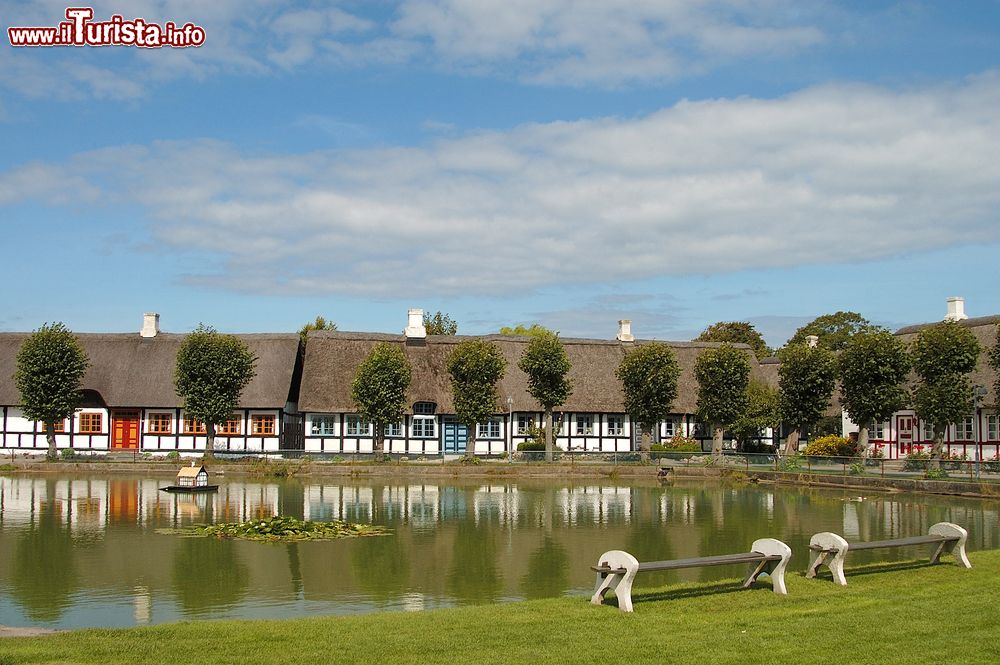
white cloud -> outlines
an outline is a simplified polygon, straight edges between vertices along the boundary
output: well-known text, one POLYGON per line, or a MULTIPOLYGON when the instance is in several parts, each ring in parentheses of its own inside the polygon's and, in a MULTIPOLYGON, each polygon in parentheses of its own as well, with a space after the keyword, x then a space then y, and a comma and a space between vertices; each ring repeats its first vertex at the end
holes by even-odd
MULTIPOLYGON (((819 10, 806 11, 791 0, 768 0, 752 3, 739 0, 397 0, 385 15, 372 18, 360 14, 362 4, 319 8, 285 0, 218 0, 196 3, 185 0, 134 0, 125 8, 119 3, 100 0, 92 4, 95 20, 106 20, 114 13, 161 24, 193 22, 205 28, 208 40, 201 48, 176 49, 94 48, 0 49, 0 84, 28 97, 129 99, 145 94, 148 84, 181 78, 201 79, 222 74, 271 75, 313 65, 350 67, 409 63, 475 74, 500 76, 538 84, 613 87, 634 83, 651 83, 699 73, 733 59, 791 53, 824 41, 819 10)), ((13 6, 4 16, 5 26, 53 26, 64 19, 65 3, 43 0, 13 6)))
POLYGON ((249 155, 219 142, 166 142, 85 153, 62 165, 35 164, 0 174, 0 201, 100 199, 111 205, 141 203, 155 238, 175 252, 210 251, 222 257, 207 275, 189 275, 188 280, 248 291, 332 293, 380 297, 389 296, 524 293, 541 287, 606 282, 621 284, 656 276, 860 261, 949 246, 1000 241, 1000 161, 1000 75, 992 73, 955 85, 898 91, 862 86, 822 86, 774 100, 746 98, 684 102, 638 119, 601 119, 526 125, 509 130, 442 137, 425 147, 319 151, 301 154, 249 155))

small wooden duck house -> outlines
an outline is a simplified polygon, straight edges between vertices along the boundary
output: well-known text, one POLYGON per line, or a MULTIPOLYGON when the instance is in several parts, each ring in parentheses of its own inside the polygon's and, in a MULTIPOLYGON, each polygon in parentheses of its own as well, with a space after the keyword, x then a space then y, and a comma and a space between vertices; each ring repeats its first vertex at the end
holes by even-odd
POLYGON ((208 487, 208 472, 204 466, 193 466, 181 468, 176 477, 176 486, 181 487, 208 487))

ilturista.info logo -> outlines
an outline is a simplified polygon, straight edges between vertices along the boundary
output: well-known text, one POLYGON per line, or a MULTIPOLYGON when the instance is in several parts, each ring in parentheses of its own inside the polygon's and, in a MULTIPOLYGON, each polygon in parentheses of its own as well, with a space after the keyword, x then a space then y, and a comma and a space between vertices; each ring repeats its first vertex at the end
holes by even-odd
POLYGON ((204 28, 190 22, 180 25, 173 21, 167 21, 163 25, 140 18, 126 19, 121 15, 115 14, 105 21, 94 21, 94 10, 89 7, 70 7, 65 10, 65 20, 54 26, 45 27, 39 26, 9 27, 7 31, 10 45, 16 47, 97 46, 133 46, 143 48, 175 48, 200 47, 206 42, 206 32, 204 28))

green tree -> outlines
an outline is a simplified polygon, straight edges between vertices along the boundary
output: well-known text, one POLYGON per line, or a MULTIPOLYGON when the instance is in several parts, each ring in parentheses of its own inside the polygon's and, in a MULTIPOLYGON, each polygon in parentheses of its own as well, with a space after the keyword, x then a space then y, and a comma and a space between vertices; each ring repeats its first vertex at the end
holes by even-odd
POLYGON ((753 350, 758 359, 772 356, 772 351, 761 335, 751 323, 738 321, 724 321, 715 323, 709 326, 697 337, 695 341, 719 342, 728 343, 743 343, 749 345, 753 350))
POLYGON ((446 313, 438 311, 432 315, 425 313, 423 317, 423 321, 427 334, 432 335, 457 335, 458 324, 446 313))
POLYGON ((219 334, 215 329, 200 324, 194 331, 188 335, 181 344, 176 357, 175 380, 176 391, 183 401, 183 407, 189 417, 203 422, 206 428, 207 440, 205 457, 210 459, 214 456, 215 425, 225 422, 238 406, 241 393, 255 375, 257 358, 238 336, 219 334))
POLYGON ((695 376, 699 384, 698 397, 698 412, 701 419, 711 424, 713 438, 712 451, 715 456, 722 455, 723 431, 729 428, 745 413, 750 371, 750 365, 747 354, 726 343, 715 348, 707 349, 700 353, 695 364, 695 376))
POLYGON ((395 345, 387 343, 379 343, 374 347, 366 358, 358 367, 352 385, 351 395, 360 417, 366 422, 372 423, 374 430, 374 450, 377 462, 384 460, 384 450, 385 428, 402 420, 407 393, 412 377, 411 367, 402 349, 395 345))
POLYGON ((299 333, 303 341, 305 341, 309 332, 312 331, 337 331, 337 326, 335 322, 326 320, 323 316, 317 316, 314 322, 307 323, 300 329, 299 333))
POLYGON ((522 324, 517 324, 515 327, 507 326, 500 327, 499 334, 507 336, 537 336, 555 334, 553 331, 536 323, 528 327, 522 324))
POLYGON ((856 312, 846 311, 839 311, 833 314, 822 315, 798 329, 785 345, 789 347, 803 345, 807 342, 807 336, 814 335, 819 338, 819 346, 832 351, 839 351, 845 348, 850 338, 854 335, 861 332, 871 332, 883 329, 873 324, 856 312))
POLYGON ((648 459, 651 441, 652 428, 671 413, 672 405, 677 396, 680 371, 674 352, 668 345, 656 342, 640 345, 626 352, 616 372, 616 376, 622 383, 625 409, 633 422, 639 426, 641 433, 640 452, 643 459, 648 459))
POLYGON ((447 367, 451 380, 455 410, 458 420, 468 428, 468 437, 466 457, 472 459, 474 454, 478 424, 485 422, 497 412, 498 392, 498 382, 503 378, 506 368, 506 361, 500 350, 496 345, 481 339, 466 339, 456 345, 448 358, 447 367))
POLYGON ((852 337, 838 357, 838 365, 842 396, 841 404, 859 426, 858 447, 862 456, 867 454, 869 427, 872 422, 883 422, 907 404, 908 396, 904 383, 911 366, 906 347, 896 336, 885 330, 860 332, 852 337))
POLYGON ((81 384, 89 362, 86 354, 71 331, 62 322, 43 325, 23 341, 16 356, 15 385, 20 394, 20 404, 24 417, 44 424, 48 446, 47 456, 51 460, 56 458, 55 424, 72 417, 81 399, 81 384))
POLYGON ((988 362, 996 374, 996 378, 993 386, 994 392, 994 403, 1000 406, 1000 324, 998 324, 996 332, 996 342, 989 351, 988 362))
POLYGON ((776 389, 757 379, 751 378, 747 386, 745 407, 744 411, 730 427, 730 432, 737 441, 742 451, 751 451, 767 428, 777 428, 780 423, 778 404, 779 395, 776 389))
POLYGON ((820 347, 812 347, 803 344, 784 347, 779 353, 781 363, 779 367, 779 410, 783 423, 791 429, 786 439, 785 454, 795 454, 798 450, 802 430, 817 422, 829 405, 835 385, 837 372, 836 359, 833 351, 820 347))
POLYGON ((549 332, 532 336, 521 357, 518 366, 527 376, 529 392, 543 408, 545 412, 545 433, 546 461, 553 461, 553 430, 552 413, 554 407, 562 405, 572 392, 572 385, 568 375, 571 365, 564 347, 557 335, 549 332))
POLYGON ((932 446, 932 458, 938 460, 942 457, 945 432, 948 426, 969 415, 974 409, 973 390, 969 375, 975 368, 980 350, 979 343, 970 329, 954 321, 944 321, 921 329, 911 347, 913 367, 918 377, 918 383, 914 396, 914 406, 918 417, 932 424, 934 432, 934 442, 932 446))

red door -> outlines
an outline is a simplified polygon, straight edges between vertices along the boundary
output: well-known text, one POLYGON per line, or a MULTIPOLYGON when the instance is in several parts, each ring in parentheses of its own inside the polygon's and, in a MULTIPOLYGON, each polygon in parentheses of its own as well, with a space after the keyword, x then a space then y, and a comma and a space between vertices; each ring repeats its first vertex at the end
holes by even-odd
POLYGON ((897 417, 897 437, 900 454, 909 454, 911 451, 911 447, 914 442, 916 418, 910 415, 902 415, 897 417))
POLYGON ((140 419, 138 411, 115 411, 112 415, 112 449, 137 449, 139 444, 139 437, 140 419))

